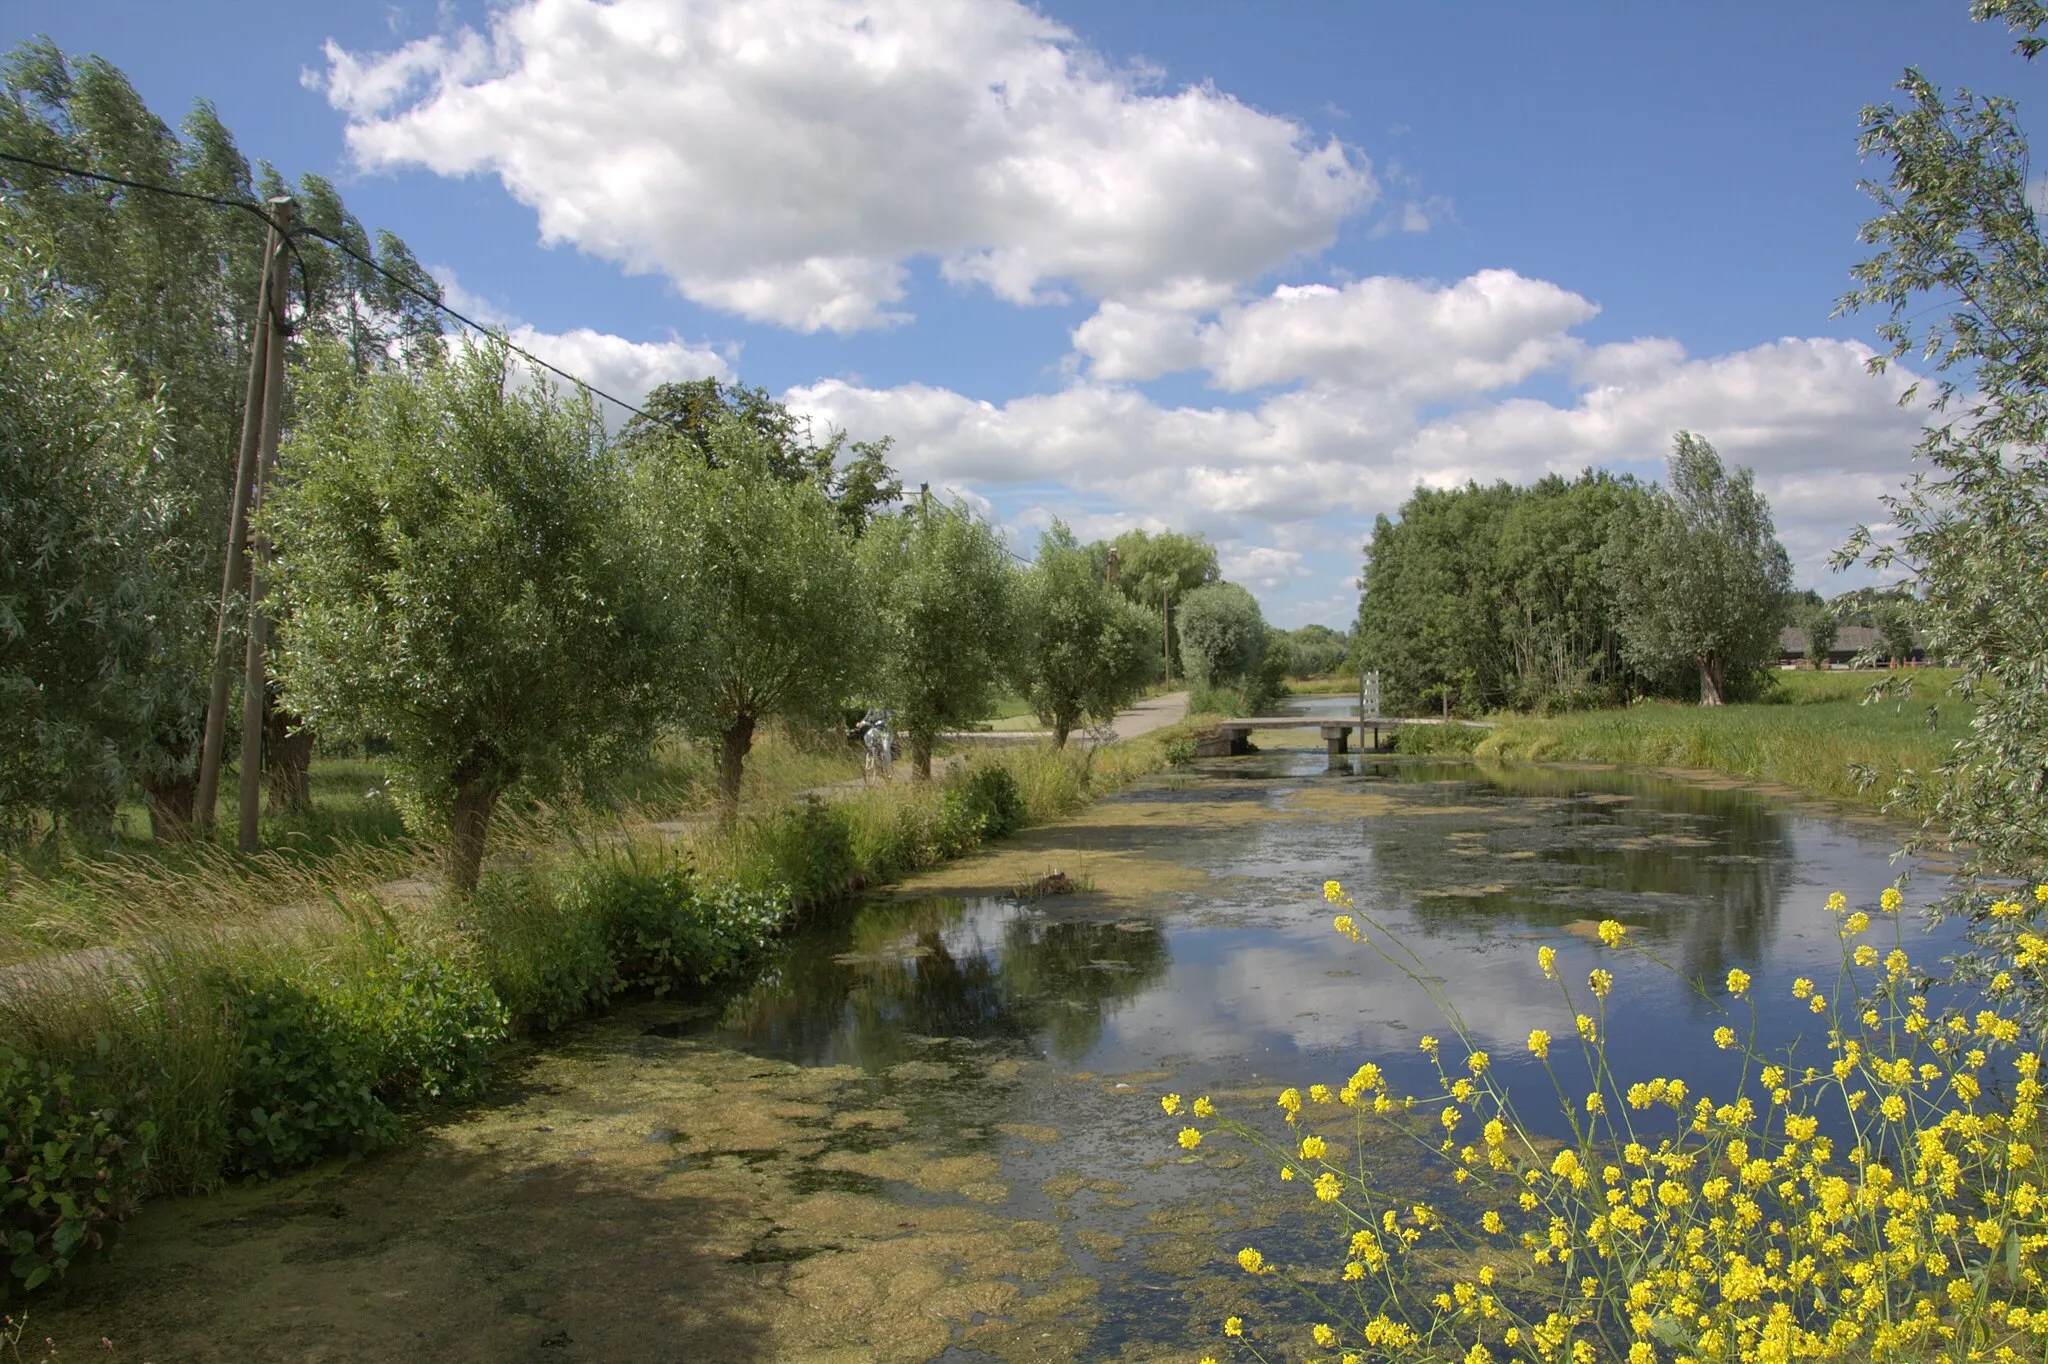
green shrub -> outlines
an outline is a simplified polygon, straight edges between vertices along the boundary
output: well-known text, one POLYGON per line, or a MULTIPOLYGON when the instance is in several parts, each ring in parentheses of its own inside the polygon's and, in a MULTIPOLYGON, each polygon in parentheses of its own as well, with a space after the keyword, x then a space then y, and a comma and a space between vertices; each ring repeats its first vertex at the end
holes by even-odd
POLYGON ((760 891, 782 888, 796 904, 817 904, 837 899, 858 886, 863 878, 854 854, 849 822, 841 809, 814 796, 805 796, 781 810, 751 822, 742 837, 747 846, 748 873, 741 878, 760 891))
POLYGON ((779 931, 790 906, 790 892, 778 886, 757 887, 728 884, 702 890, 689 865, 660 854, 646 861, 636 853, 616 854, 584 866, 565 899, 580 905, 583 918, 606 925, 619 984, 663 993, 679 984, 702 984, 727 975, 765 949, 779 931))
POLYGON ((488 876, 466 906, 466 919, 475 932, 486 978, 514 1020, 547 1032, 602 1006, 620 986, 620 964, 607 904, 577 888, 568 894, 559 893, 553 871, 528 869, 512 876, 488 876))
MULTIPOLYGON (((10 1275, 30 1291, 63 1272, 80 1255, 102 1251, 116 1224, 130 1215, 148 1175, 156 1136, 145 1090, 119 1096, 105 1083, 103 1066, 97 1062, 57 1068, 8 1048, 0 1048, 0 1165, 6 1172, 0 1187, 0 1231, 10 1256, 10 1275)), ((6 1295, 6 1280, 0 1280, 0 1298, 6 1295)))
POLYGON ((342 1004, 296 980, 274 979, 267 981, 226 981, 223 988, 241 1024, 242 1036, 230 1100, 230 1146, 225 1166, 228 1174, 268 1178, 334 1154, 363 1154, 387 1144, 397 1136, 397 1118, 377 1094, 378 1046, 342 1004))
POLYGON ((387 1103, 414 1104, 476 1096, 489 1082, 493 1049, 509 1032, 509 1013, 488 982, 464 961, 411 945, 386 927, 369 933, 367 970, 347 982, 341 1003, 352 1027, 370 1041, 376 1094, 387 1103))
POLYGON ((972 769, 958 789, 963 808, 978 821, 982 838, 1002 838, 1014 833, 1026 823, 1028 813, 1023 796, 1015 779, 1007 769, 999 766, 980 766, 972 769))

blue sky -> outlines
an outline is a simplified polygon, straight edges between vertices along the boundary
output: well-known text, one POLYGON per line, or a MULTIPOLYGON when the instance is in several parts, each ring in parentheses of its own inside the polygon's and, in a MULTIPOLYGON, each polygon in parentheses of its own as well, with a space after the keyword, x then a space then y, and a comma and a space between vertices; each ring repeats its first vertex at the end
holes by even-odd
POLYGON ((1201 529, 1280 623, 1349 623, 1362 538, 1415 484, 1530 477, 1592 464, 1655 473, 1676 429, 1691 426, 1759 473, 1804 583, 1835 590, 1824 556, 1902 475, 1918 421, 1860 367, 1873 319, 1829 317, 1860 249, 1856 114, 1915 63, 1937 82, 2029 98, 2041 78, 1957 0, 1912 4, 1502 5, 1059 3, 1026 8, 1001 0, 589 0, 331 5, 10 0, 0 8, 0 42, 38 34, 120 65, 162 115, 211 98, 250 156, 336 177, 358 217, 397 232, 464 297, 550 359, 630 396, 662 378, 735 374, 858 436, 895 435, 904 474, 977 501, 1024 546, 1055 515, 1094 535, 1134 524, 1201 529))

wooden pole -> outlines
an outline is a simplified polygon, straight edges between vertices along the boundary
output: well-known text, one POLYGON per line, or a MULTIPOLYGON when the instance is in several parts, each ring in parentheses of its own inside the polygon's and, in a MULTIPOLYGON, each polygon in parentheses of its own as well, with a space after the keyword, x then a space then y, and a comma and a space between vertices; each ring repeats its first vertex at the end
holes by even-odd
POLYGON ((1171 690, 1170 607, 1170 584, 1162 586, 1162 651, 1165 675, 1165 686, 1171 690))
MULTIPOLYGON (((269 543, 260 530, 249 544, 249 617, 246 638, 240 772, 238 848, 245 854, 258 850, 261 797, 261 752, 266 685, 267 618, 262 608, 269 543)), ((285 375, 284 348, 285 332, 276 322, 286 294, 286 262, 282 250, 273 258, 270 296, 273 303, 266 340, 264 399, 257 465, 249 499, 249 517, 252 521, 261 511, 264 487, 279 446, 285 375)), ((273 219, 281 236, 289 230, 293 204, 286 199, 272 201, 273 219)))
POLYGON ((234 604, 246 583, 248 499, 255 476, 267 377, 268 339, 271 327, 273 264, 282 254, 282 243, 274 223, 267 234, 251 344, 251 355, 233 492, 226 559, 224 567, 194 811, 194 831, 203 839, 215 821, 222 760, 233 641, 236 630, 234 604))

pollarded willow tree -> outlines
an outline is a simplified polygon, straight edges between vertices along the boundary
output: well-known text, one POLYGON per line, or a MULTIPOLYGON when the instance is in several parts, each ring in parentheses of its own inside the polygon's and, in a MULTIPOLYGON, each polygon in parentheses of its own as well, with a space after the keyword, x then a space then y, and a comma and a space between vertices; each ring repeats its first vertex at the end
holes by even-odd
POLYGON ((1057 522, 1041 536, 1036 560, 1023 576, 1019 602, 1023 644, 1018 654, 1017 686, 1041 721, 1052 728, 1055 746, 1062 748, 1072 730, 1087 719, 1104 723, 1141 694, 1151 672, 1153 623, 1149 614, 1109 587, 1097 571, 1093 559, 1063 523, 1057 522))
POLYGON ((1189 594, 1180 611, 1180 653, 1186 677, 1198 689, 1243 685, 1258 677, 1267 649, 1267 626, 1255 597, 1238 583, 1219 582, 1198 588, 1189 594))
POLYGON ((38 815, 93 835, 106 832, 129 773, 149 741, 158 689, 150 667, 160 649, 167 580, 160 561, 171 508, 149 493, 149 473, 161 447, 161 413, 138 395, 101 334, 57 280, 36 245, 0 232, 0 835, 26 836, 38 815))
POLYGON ((421 372, 357 375, 339 345, 326 346, 302 372, 301 419, 287 443, 266 509, 277 549, 276 588, 285 607, 277 665, 283 698, 327 734, 386 736, 396 790, 410 817, 447 821, 449 884, 462 892, 474 888, 493 811, 514 784, 542 793, 581 781, 644 749, 660 710, 656 686, 670 623, 649 590, 650 570, 637 541, 620 531, 627 521, 626 484, 593 406, 520 369, 502 342, 486 339, 421 372))
POLYGON ((877 623, 875 688, 895 709, 897 727, 908 740, 916 776, 929 779, 934 740, 942 729, 981 718, 991 711, 1000 682, 1011 670, 1017 643, 1017 579, 998 531, 961 502, 948 506, 918 506, 870 521, 861 542, 861 557, 877 623))
POLYGON ((635 442, 636 522, 652 553, 656 587, 663 596, 679 643, 663 685, 674 713, 688 731, 719 745, 717 802, 721 823, 729 826, 737 813, 745 762, 760 724, 775 717, 814 719, 855 688, 870 660, 873 631, 852 537, 821 478, 785 479, 775 466, 780 449, 751 422, 730 415, 712 422, 700 447, 681 439, 635 442))
POLYGON ((1776 536, 1767 500, 1755 489, 1752 471, 1739 467, 1729 475, 1711 444, 1689 431, 1680 431, 1668 467, 1668 486, 1654 490, 1647 505, 1631 513, 1609 541, 1607 567, 1613 581, 1616 622, 1624 653, 1637 668, 1654 673, 1690 666, 1699 671, 1702 705, 1722 704, 1730 675, 1760 669, 1776 656, 1779 632, 1788 611, 1791 576, 1789 557, 1776 536))

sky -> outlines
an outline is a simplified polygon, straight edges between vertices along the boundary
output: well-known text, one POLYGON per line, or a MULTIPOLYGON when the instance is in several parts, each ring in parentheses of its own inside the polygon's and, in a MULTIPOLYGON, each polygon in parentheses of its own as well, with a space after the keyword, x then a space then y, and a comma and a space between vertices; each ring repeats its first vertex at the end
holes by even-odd
POLYGON ((1678 429, 1700 432, 1768 494, 1799 583, 1831 593, 1874 579, 1829 571, 1828 556, 1906 475, 1923 414, 1897 405, 1911 372, 1867 373, 1877 316, 1833 316, 1872 206, 1858 187, 1857 116, 1915 65, 1939 85, 2015 96, 2029 125, 2040 72, 2013 56, 2003 27, 1969 23, 1965 0, 1655 4, 1062 2, 967 0, 458 0, 287 6, 243 0, 0 0, 0 45, 38 35, 120 66, 166 119, 211 99, 249 157, 335 179, 359 219, 400 235, 462 305, 552 362, 630 401, 661 381, 713 376, 765 387, 824 428, 893 441, 900 474, 991 515, 1025 554, 1055 517, 1089 539, 1135 526, 1202 532, 1279 625, 1351 623, 1365 538, 1416 488, 1605 468, 1658 477, 1678 429))

